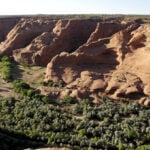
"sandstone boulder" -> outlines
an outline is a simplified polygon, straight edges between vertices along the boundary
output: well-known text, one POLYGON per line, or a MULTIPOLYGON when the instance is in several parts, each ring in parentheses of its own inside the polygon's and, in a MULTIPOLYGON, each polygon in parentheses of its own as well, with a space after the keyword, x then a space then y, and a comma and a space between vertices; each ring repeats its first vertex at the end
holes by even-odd
POLYGON ((141 97, 139 101, 138 99, 138 103, 140 104, 144 104, 145 100, 146 102, 146 97, 142 97, 142 99, 141 97))
POLYGON ((106 84, 103 80, 99 79, 95 79, 97 80, 93 80, 91 86, 90 85, 90 90, 104 90, 106 86, 106 84))
POLYGON ((150 106, 150 100, 145 100, 144 105, 146 106, 150 106))

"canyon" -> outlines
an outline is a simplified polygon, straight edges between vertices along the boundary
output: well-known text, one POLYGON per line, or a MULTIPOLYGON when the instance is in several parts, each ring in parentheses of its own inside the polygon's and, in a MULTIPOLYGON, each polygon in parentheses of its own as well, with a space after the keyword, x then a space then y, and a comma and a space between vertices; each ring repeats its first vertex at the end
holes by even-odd
POLYGON ((110 18, 82 19, 78 18, 68 19, 63 18, 61 19, 54 19, 47 17, 21 17, 15 18, 0 18, 0 56, 6 55, 12 58, 19 63, 46 67, 45 72, 44 81, 45 85, 51 82, 63 85, 63 88, 55 90, 55 92, 48 88, 39 89, 44 93, 51 96, 51 95, 62 98, 68 95, 79 100, 80 101, 87 98, 93 100, 94 103, 101 103, 101 98, 106 95, 114 99, 126 98, 127 99, 137 100, 141 103, 148 105, 150 105, 150 40, 150 19, 145 20, 132 18, 110 18))

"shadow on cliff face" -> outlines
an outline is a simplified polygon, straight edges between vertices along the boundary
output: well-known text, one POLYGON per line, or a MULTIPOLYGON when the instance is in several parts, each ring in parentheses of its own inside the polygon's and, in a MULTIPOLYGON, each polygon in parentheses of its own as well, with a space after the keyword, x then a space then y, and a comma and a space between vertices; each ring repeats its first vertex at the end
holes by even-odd
POLYGON ((57 77, 58 81, 62 81, 66 83, 74 81, 78 78, 80 78, 81 72, 87 71, 90 72, 92 80, 93 79, 101 79, 103 80, 106 75, 107 77, 107 74, 111 74, 112 71, 116 69, 117 65, 119 65, 119 63, 117 60, 118 55, 117 54, 114 50, 110 48, 108 50, 104 45, 103 47, 98 49, 100 50, 96 53, 94 53, 94 49, 91 49, 86 55, 86 51, 84 54, 79 54, 75 52, 71 54, 68 53, 64 54, 63 53, 55 57, 50 64, 51 64, 51 73, 49 74, 53 75, 50 77, 52 81, 55 78, 53 77, 57 77))
POLYGON ((17 62, 13 62, 16 64, 14 66, 12 76, 13 74, 13 79, 16 80, 23 78, 22 77, 23 70, 18 67, 19 64, 17 62))
POLYGON ((4 41, 5 40, 7 35, 14 26, 19 22, 20 18, 21 17, 17 17, 13 18, 0 18, 0 42, 4 41))
POLYGON ((23 48, 30 44, 32 40, 36 38, 36 37, 40 35, 44 32, 47 32, 52 30, 54 26, 55 22, 55 21, 48 20, 44 19, 43 20, 39 18, 40 19, 28 18, 22 18, 17 24, 13 26, 12 30, 10 29, 8 34, 7 35, 6 39, 0 45, 0 53, 3 55, 12 55, 12 51, 21 48, 23 48))
MULTIPOLYGON (((99 78, 103 79, 104 74, 110 73, 113 70, 115 70, 117 65, 119 65, 119 61, 118 63, 117 58, 118 57, 115 51, 112 50, 114 49, 107 49, 103 48, 106 49, 101 53, 94 56, 95 55, 84 56, 79 60, 82 60, 77 63, 77 66, 81 68, 81 71, 87 70, 92 73, 94 74, 92 75, 96 77, 94 78, 99 78)), ((92 49, 91 52, 92 54, 92 49)))
MULTIPOLYGON (((60 24, 63 24, 64 20, 61 20, 61 21, 59 20, 56 24, 52 32, 49 33, 50 36, 49 41, 50 39, 49 45, 43 45, 43 40, 42 43, 43 47, 41 49, 37 48, 37 50, 33 55, 33 62, 34 64, 44 66, 48 64, 55 55, 59 54, 64 51, 70 53, 74 52, 77 48, 86 42, 91 34, 94 30, 96 26, 97 22, 98 21, 84 20, 65 20, 66 21, 67 21, 66 25, 62 27, 60 24)), ((35 43, 36 46, 38 46, 38 43, 35 43)), ((31 44, 32 46, 32 43, 31 44)))

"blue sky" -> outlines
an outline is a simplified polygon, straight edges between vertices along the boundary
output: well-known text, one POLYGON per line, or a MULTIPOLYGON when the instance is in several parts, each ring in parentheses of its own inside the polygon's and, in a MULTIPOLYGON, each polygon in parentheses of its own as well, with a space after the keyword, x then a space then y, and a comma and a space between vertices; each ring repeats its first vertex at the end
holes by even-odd
POLYGON ((0 15, 6 15, 25 14, 150 14, 150 0, 0 0, 0 15))

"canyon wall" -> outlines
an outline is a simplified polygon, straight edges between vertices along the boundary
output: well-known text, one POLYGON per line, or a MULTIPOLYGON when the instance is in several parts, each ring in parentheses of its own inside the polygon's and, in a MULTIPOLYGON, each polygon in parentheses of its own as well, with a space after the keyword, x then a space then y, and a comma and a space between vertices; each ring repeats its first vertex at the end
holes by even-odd
POLYGON ((13 20, 6 29, 0 24, 0 33, 1 37, 0 50, 0 55, 8 55, 14 57, 15 60, 21 63, 25 63, 43 66, 47 66, 46 71, 45 80, 46 84, 50 81, 66 85, 60 92, 59 95, 61 97, 69 95, 78 99, 89 98, 98 103, 103 95, 108 95, 113 98, 122 98, 139 99, 143 98, 148 99, 150 95, 150 40, 150 24, 137 21, 138 20, 112 20, 110 19, 106 21, 99 19, 60 19, 60 20, 44 18, 22 18, 19 20, 13 20))
POLYGON ((20 19, 19 17, 10 18, 8 17, 3 17, 5 18, 0 18, 0 42, 4 41, 6 37, 9 32, 17 23, 20 19))

